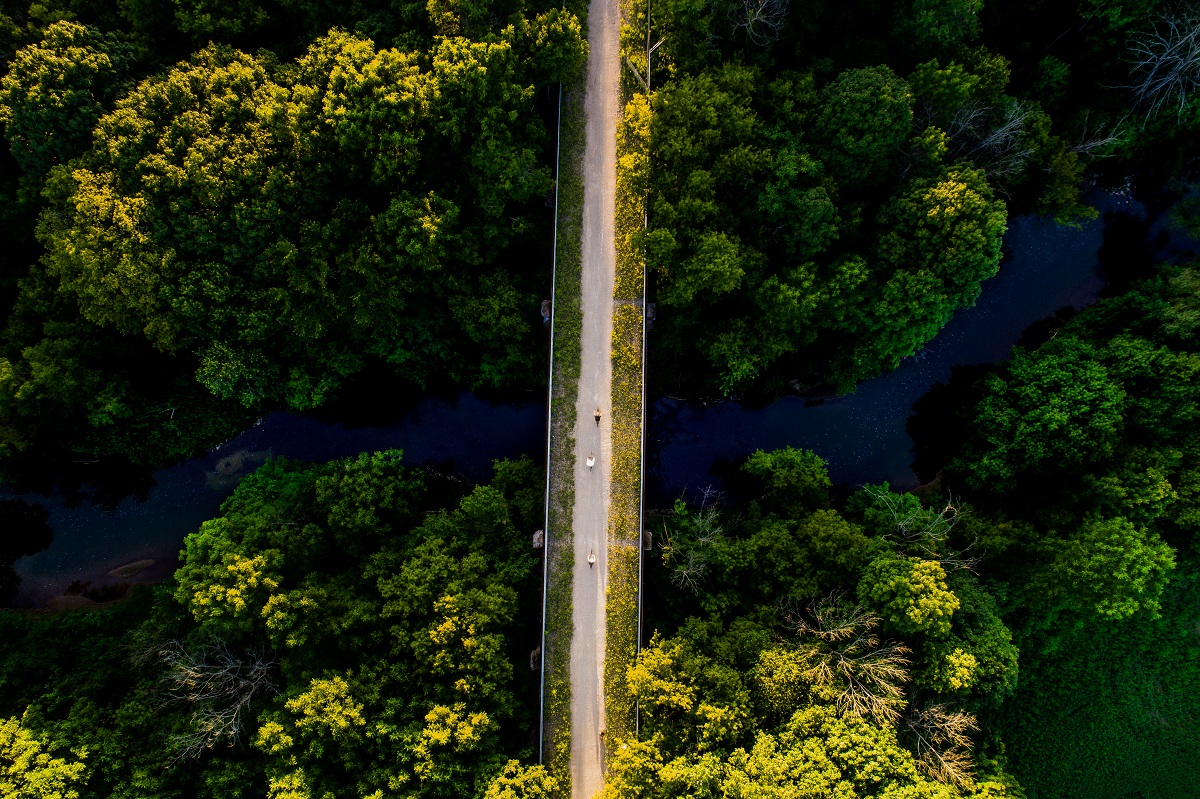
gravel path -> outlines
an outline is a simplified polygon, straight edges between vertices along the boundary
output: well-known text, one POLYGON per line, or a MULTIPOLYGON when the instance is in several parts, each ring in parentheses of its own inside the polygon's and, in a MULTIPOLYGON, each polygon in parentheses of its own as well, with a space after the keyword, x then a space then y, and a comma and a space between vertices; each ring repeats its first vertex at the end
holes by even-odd
POLYGON ((584 202, 582 226, 582 336, 581 369, 577 401, 574 532, 573 636, 570 660, 571 680, 571 774, 573 799, 592 799, 604 786, 603 768, 605 613, 610 466, 611 346, 615 257, 615 228, 616 125, 619 105, 619 21, 616 0, 591 0, 588 13, 589 47, 585 104, 584 202), (598 405, 602 410, 601 425, 597 425, 593 416, 598 405), (595 456, 594 468, 585 463, 590 454, 595 456), (594 552, 595 564, 589 564, 589 554, 594 552))

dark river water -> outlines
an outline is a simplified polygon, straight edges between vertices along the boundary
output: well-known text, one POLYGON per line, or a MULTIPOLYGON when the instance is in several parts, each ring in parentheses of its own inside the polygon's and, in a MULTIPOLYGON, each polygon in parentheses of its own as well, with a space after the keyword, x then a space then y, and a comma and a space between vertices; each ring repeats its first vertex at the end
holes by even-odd
MULTIPOLYGON (((722 485, 721 473, 755 450, 793 446, 811 449, 828 460, 834 481, 851 484, 884 481, 905 489, 918 483, 911 468, 912 443, 904 429, 912 404, 938 382, 947 380, 953 366, 993 362, 1002 359, 1026 327, 1066 306, 1080 307, 1094 301, 1106 282, 1099 255, 1107 231, 1124 221, 1127 228, 1145 213, 1139 205, 1117 196, 1099 195, 1093 199, 1103 216, 1077 231, 1029 216, 1012 219, 1005 242, 1012 255, 996 277, 986 282, 976 307, 959 311, 936 339, 892 373, 862 383, 854 393, 809 408, 803 398, 787 397, 765 407, 747 408, 733 402, 707 407, 661 398, 651 406, 647 445, 647 505, 661 507, 688 490, 722 485)), ((271 455, 321 461, 371 450, 400 448, 411 465, 433 465, 471 480, 487 480, 493 459, 529 455, 540 462, 545 448, 545 398, 530 393, 528 402, 489 403, 464 392, 456 398, 427 398, 387 426, 348 426, 293 414, 276 413, 208 455, 158 472, 145 499, 127 497, 111 512, 87 501, 71 508, 62 496, 21 496, 46 507, 54 539, 47 549, 17 561, 14 568, 23 580, 13 605, 39 606, 77 580, 97 586, 118 581, 107 573, 133 561, 152 559, 156 564, 136 576, 137 581, 161 579, 173 570, 184 537, 213 515, 243 476, 271 455)), ((1149 236, 1157 257, 1167 255, 1182 242, 1154 226, 1133 224, 1142 251, 1149 236)))
POLYGON ((233 440, 202 457, 156 472, 153 487, 143 500, 127 496, 112 512, 88 501, 70 508, 62 496, 20 495, 25 500, 42 504, 47 509, 54 539, 48 549, 20 559, 13 565, 22 582, 13 605, 33 607, 62 592, 74 581, 89 581, 95 586, 116 582, 107 572, 142 559, 155 560, 155 566, 136 575, 139 581, 156 581, 173 571, 185 536, 216 515, 223 500, 231 494, 240 479, 269 457, 282 456, 316 462, 390 448, 402 449, 409 465, 434 465, 473 481, 487 481, 493 460, 529 454, 536 459, 545 442, 545 401, 532 395, 528 403, 491 404, 466 393, 451 399, 433 398, 423 401, 387 427, 352 427, 295 414, 273 413, 233 440))

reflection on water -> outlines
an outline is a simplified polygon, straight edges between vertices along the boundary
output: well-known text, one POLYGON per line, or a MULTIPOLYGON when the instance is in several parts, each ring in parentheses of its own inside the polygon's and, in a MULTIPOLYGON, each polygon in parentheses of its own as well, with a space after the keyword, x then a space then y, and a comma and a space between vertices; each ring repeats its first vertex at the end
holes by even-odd
POLYGON ((350 427, 306 416, 278 413, 267 416, 261 423, 206 456, 154 473, 154 485, 143 500, 128 496, 109 511, 88 501, 71 508, 62 496, 21 496, 46 507, 54 540, 47 549, 17 561, 14 568, 22 580, 13 605, 36 606, 65 591, 73 583, 97 586, 115 581, 109 573, 127 566, 125 579, 149 582, 163 579, 174 570, 184 536, 218 513, 221 502, 231 494, 239 480, 269 457, 280 455, 314 462, 391 448, 403 449, 409 465, 435 464, 475 482, 488 480, 493 459, 530 455, 537 460, 544 449, 545 420, 544 401, 532 393, 528 402, 492 404, 465 392, 453 399, 424 399, 391 425, 350 427))
POLYGON ((273 449, 256 450, 242 449, 224 456, 216 463, 213 469, 205 474, 208 487, 218 492, 230 493, 243 476, 274 455, 273 449))

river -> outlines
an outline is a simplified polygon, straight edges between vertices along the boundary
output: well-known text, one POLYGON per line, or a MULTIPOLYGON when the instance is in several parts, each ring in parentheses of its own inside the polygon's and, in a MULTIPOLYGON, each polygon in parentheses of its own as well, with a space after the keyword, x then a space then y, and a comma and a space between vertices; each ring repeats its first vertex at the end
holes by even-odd
MULTIPOLYGON (((760 408, 730 402, 707 407, 664 398, 653 402, 647 425, 647 505, 661 507, 687 491, 710 486, 721 489, 724 475, 752 451, 791 445, 811 449, 828 460, 834 481, 851 484, 885 481, 902 488, 913 487, 912 443, 904 428, 912 405, 937 382, 947 380, 953 366, 994 362, 1003 358, 1025 328, 1065 306, 1081 307, 1095 300, 1106 283, 1100 251, 1152 250, 1155 257, 1169 256, 1187 241, 1167 233, 1161 220, 1149 226, 1112 223, 1144 218, 1144 208, 1122 196, 1098 194, 1092 198, 1102 217, 1076 230, 1030 216, 1012 219, 1005 241, 1011 255, 997 276, 986 282, 976 306, 959 311, 937 337, 893 372, 862 383, 853 394, 815 404, 790 396, 760 408), (1114 243, 1105 231, 1134 229, 1140 241, 1114 243)), ((545 400, 531 393, 528 401, 491 403, 464 392, 454 398, 427 398, 388 424, 354 426, 296 414, 276 413, 206 456, 157 472, 145 498, 126 497, 111 511, 87 501, 72 507, 62 495, 20 497, 46 506, 54 539, 47 549, 17 561, 14 568, 22 580, 14 606, 39 607, 77 581, 100 585, 117 581, 110 571, 137 560, 155 562, 132 579, 145 582, 164 578, 174 567, 184 537, 214 515, 241 477, 271 455, 319 461, 388 447, 404 449, 407 464, 436 466, 472 481, 487 480, 492 460, 528 454, 539 461, 544 451, 545 400)))
POLYGON ((273 455, 317 462, 391 447, 404 450, 407 464, 435 466, 474 482, 490 478, 492 460, 530 454, 536 458, 545 436, 544 400, 531 393, 528 402, 489 403, 465 392, 455 397, 426 399, 405 412, 402 418, 387 426, 349 426, 299 414, 273 413, 244 433, 205 456, 154 473, 154 484, 143 500, 127 496, 111 511, 88 501, 71 507, 60 493, 47 497, 20 495, 23 500, 40 503, 47 509, 54 540, 48 548, 20 559, 13 565, 22 582, 12 605, 24 607, 39 606, 65 590, 74 580, 97 586, 118 581, 107 573, 135 561, 153 560, 155 565, 136 574, 136 581, 158 581, 174 570, 184 537, 213 516, 244 475, 273 455))

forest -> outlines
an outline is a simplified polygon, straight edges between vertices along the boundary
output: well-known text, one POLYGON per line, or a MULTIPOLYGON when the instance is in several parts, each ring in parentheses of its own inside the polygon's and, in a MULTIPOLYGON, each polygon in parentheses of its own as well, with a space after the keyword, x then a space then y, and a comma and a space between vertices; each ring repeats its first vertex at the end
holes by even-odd
MULTIPOLYGON (((547 296, 554 231, 556 88, 578 84, 588 54, 584 3, 378 0, 44 0, 0 9, 0 486, 24 487, 64 479, 76 462, 150 471, 206 452, 276 409, 313 413, 380 381, 408 400, 448 386, 489 395, 543 387, 548 362, 538 305, 547 296)), ((917 404, 909 421, 920 488, 834 483, 820 454, 788 446, 731 463, 727 491, 694 491, 647 517, 657 545, 646 561, 644 649, 622 679, 639 706, 641 734, 612 748, 606 797, 920 797, 924 799, 1186 799, 1200 780, 1200 267, 1188 259, 1110 263, 1101 300, 1036 324, 1001 363, 961 368, 917 404)), ((1069 228, 1094 220, 1090 189, 1142 193, 1196 240, 1200 226, 1194 187, 1200 135, 1200 8, 1169 0, 659 0, 625 20, 654 48, 648 80, 646 226, 639 234, 657 314, 647 353, 649 392, 713 402, 836 397, 916 356, 1004 265, 1009 219, 1031 213, 1069 228)), ((327 462, 268 459, 185 541, 174 577, 82 612, 0 610, 0 797, 74 799, 406 797, 528 799, 563 796, 564 785, 537 763, 537 659, 542 577, 528 534, 542 525, 544 464, 528 459, 497 461, 486 485, 416 466, 393 449, 327 462)), ((0 599, 18 589, 12 562, 51 540, 43 507, 0 498, 0 599)))
POLYGON ((316 408, 364 370, 385 370, 413 392, 438 382, 492 389, 536 382, 544 359, 534 335, 550 221, 553 139, 542 110, 545 91, 578 73, 587 52, 578 18, 568 9, 447 3, 354 5, 181 2, 164 4, 42 2, 5 16, 0 115, 9 145, 0 161, 4 213, 0 268, 0 456, 11 477, 32 463, 73 452, 156 466, 219 444, 265 410, 316 408))
POLYGON ((705 4, 668 0, 653 7, 649 39, 662 41, 653 58, 655 92, 645 249, 655 280, 661 332, 652 356, 661 389, 717 397, 772 397, 786 391, 842 393, 918 352, 959 308, 974 304, 982 282, 998 272, 1008 215, 1038 212, 1069 226, 1096 216, 1082 197, 1086 179, 1120 185, 1129 174, 1144 174, 1163 187, 1185 177, 1195 153, 1196 96, 1188 90, 1195 67, 1172 63, 1168 51, 1137 61, 1139 48, 1167 48, 1154 37, 1171 17, 1195 36, 1195 21, 1169 3, 1039 2, 983 3, 979 0, 807 2, 799 12, 780 0, 705 4))
POLYGON ((242 482, 217 516, 187 538, 176 578, 163 585, 136 588, 129 598, 99 611, 50 616, 0 612, 3 646, 0 656, 0 794, 6 797, 270 797, 277 799, 330 796, 512 797, 553 787, 541 766, 526 766, 536 749, 536 674, 523 665, 539 639, 531 610, 541 578, 524 530, 541 515, 540 469, 528 460, 497 462, 491 484, 464 489, 446 478, 403 467, 401 452, 388 451, 320 465, 273 460, 242 482))

